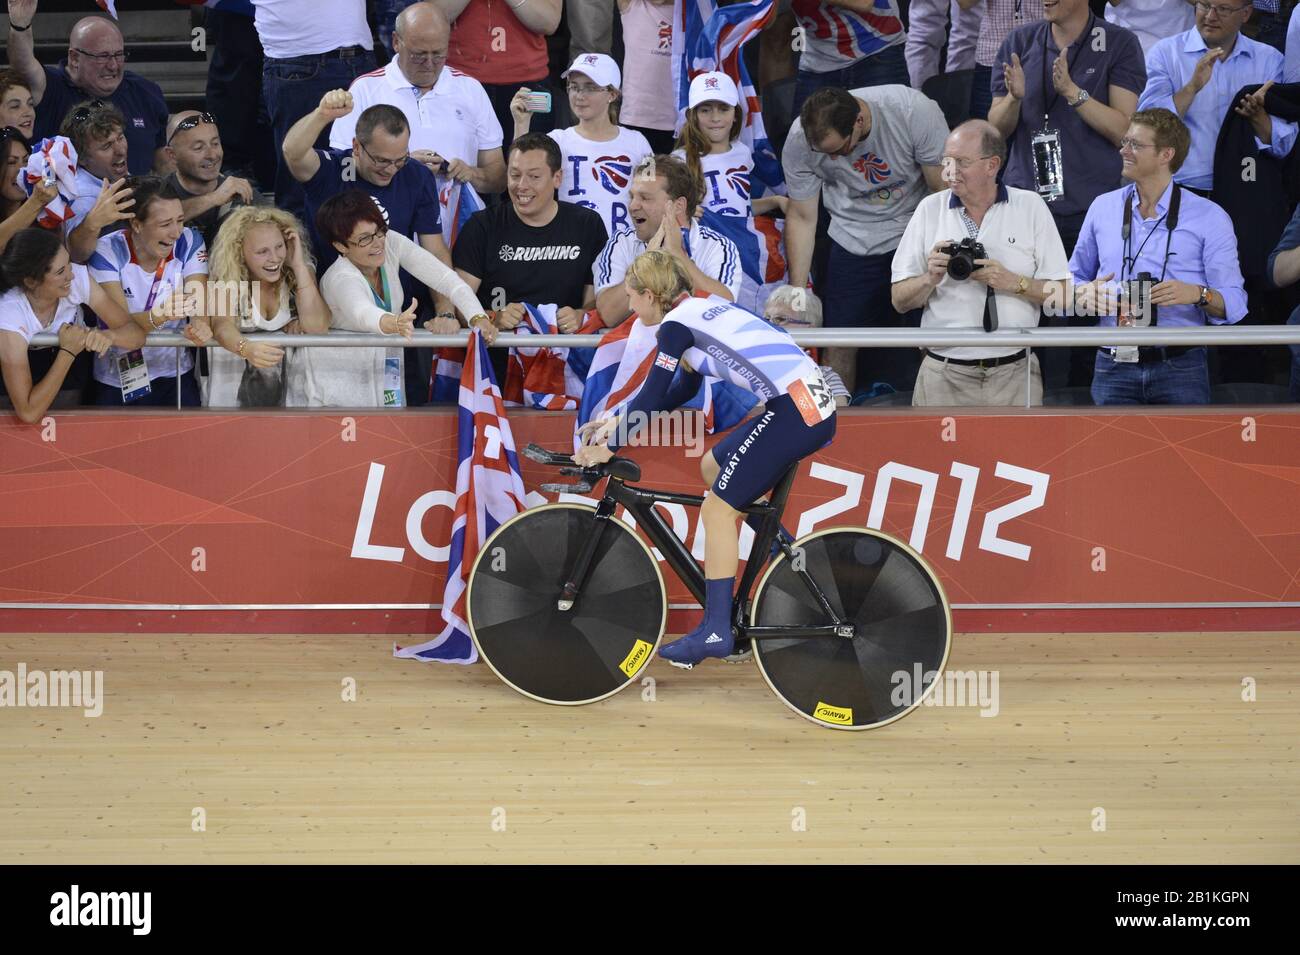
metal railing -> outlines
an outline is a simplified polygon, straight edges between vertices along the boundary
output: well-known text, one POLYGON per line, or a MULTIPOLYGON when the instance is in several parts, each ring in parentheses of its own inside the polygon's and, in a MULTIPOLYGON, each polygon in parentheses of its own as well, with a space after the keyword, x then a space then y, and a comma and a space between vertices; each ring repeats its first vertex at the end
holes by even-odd
MULTIPOLYGON (((1300 325, 1234 327, 1224 325, 1129 328, 1007 328, 988 333, 979 328, 951 329, 885 328, 819 328, 791 332, 794 342, 803 347, 928 348, 955 347, 1090 347, 1179 345, 1184 347, 1218 345, 1239 346, 1300 345, 1300 325)), ((257 333, 256 342, 286 347, 387 347, 420 348, 465 347, 468 332, 439 336, 424 330, 416 330, 409 342, 402 336, 373 333, 333 332, 326 334, 257 333)), ((600 343, 602 335, 555 334, 551 335, 502 333, 491 347, 594 347, 600 343)), ((151 347, 195 347, 182 333, 170 332, 149 332, 145 343, 151 347)), ((57 332, 42 332, 32 337, 28 347, 52 347, 58 344, 57 332)), ((1026 406, 1030 406, 1028 385, 1032 373, 1031 364, 1026 362, 1026 406)), ((222 348, 214 339, 202 347, 222 348)))

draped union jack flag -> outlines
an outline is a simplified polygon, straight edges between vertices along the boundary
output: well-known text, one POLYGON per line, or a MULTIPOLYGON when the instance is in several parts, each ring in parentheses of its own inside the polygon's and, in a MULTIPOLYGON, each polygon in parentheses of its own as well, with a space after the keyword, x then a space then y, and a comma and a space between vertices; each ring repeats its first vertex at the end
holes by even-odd
POLYGON ((456 480, 456 497, 447 574, 441 609, 444 628, 434 639, 414 646, 394 647, 395 657, 462 664, 476 663, 478 656, 467 625, 467 577, 483 544, 500 525, 525 508, 525 492, 511 430, 486 347, 478 330, 472 332, 460 381, 458 420, 458 466, 456 480))

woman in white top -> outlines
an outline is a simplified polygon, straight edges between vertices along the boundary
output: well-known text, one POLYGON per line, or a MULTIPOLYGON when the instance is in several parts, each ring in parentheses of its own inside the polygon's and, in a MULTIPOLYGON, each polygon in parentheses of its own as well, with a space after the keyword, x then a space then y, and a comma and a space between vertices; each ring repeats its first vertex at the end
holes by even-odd
MULTIPOLYGON (((481 324, 485 334, 492 324, 469 287, 451 270, 410 239, 388 229, 378 206, 366 192, 352 188, 323 203, 316 217, 317 232, 338 251, 340 256, 321 278, 321 292, 332 313, 332 328, 355 332, 399 335, 411 341, 417 303, 414 298, 404 310, 399 272, 404 270, 435 293, 447 296, 462 318, 435 318, 424 326, 437 334, 451 334, 463 325, 481 324)), ((404 348, 308 348, 307 402, 308 406, 401 407, 408 405, 404 391, 404 348)))
POLYGON ((19 418, 27 424, 39 422, 55 399, 78 354, 87 349, 102 355, 113 347, 132 349, 142 346, 146 333, 90 276, 86 266, 73 265, 58 233, 36 228, 20 230, 11 239, 0 259, 0 370, 8 395, 19 418), (50 362, 28 350, 32 335, 48 330, 58 331, 59 345, 50 362), (108 328, 101 330, 89 329, 81 322, 81 304, 88 304, 108 328))
POLYGON ((212 408, 300 406, 307 402, 302 391, 301 352, 257 341, 261 332, 325 334, 329 330, 330 314, 317 286, 315 270, 303 224, 289 212, 268 206, 246 206, 235 209, 222 223, 210 256, 209 294, 213 337, 223 347, 208 349, 208 375, 203 382, 204 405, 212 408))
MULTIPOLYGON (((618 125, 621 75, 613 58, 603 54, 583 54, 561 76, 566 78, 570 106, 578 125, 548 133, 561 149, 563 179, 557 199, 593 208, 601 215, 609 235, 632 225, 627 210, 632 173, 640 161, 654 153, 643 134, 618 125)), ((520 89, 511 102, 515 140, 529 131, 532 116, 528 107, 530 91, 526 87, 520 89)))

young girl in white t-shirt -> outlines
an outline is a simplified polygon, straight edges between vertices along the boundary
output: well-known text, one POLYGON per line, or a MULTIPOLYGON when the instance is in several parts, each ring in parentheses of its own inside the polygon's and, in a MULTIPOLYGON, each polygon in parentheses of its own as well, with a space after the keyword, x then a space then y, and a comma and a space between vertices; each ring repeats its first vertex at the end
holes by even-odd
POLYGON ((743 216, 762 215, 785 210, 786 197, 770 196, 751 201, 751 175, 754 164, 751 148, 739 140, 744 120, 735 83, 724 72, 708 72, 696 76, 691 83, 685 121, 673 155, 685 160, 702 191, 699 209, 726 215, 743 216))
MULTIPOLYGON (((570 108, 578 121, 577 125, 548 133, 559 145, 563 158, 563 180, 557 199, 593 208, 601 215, 609 235, 632 226, 627 210, 632 172, 641 160, 654 153, 643 134, 618 125, 621 73, 613 58, 603 54, 583 54, 561 76, 566 79, 570 108)), ((528 109, 530 90, 522 87, 511 101, 515 140, 529 131, 532 112, 528 109)))

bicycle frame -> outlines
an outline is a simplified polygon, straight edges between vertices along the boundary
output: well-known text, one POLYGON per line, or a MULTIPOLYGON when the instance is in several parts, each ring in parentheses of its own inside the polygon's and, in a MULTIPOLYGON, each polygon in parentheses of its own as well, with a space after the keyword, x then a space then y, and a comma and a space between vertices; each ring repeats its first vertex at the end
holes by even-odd
MULTIPOLYGON (((701 496, 630 486, 610 475, 604 495, 595 508, 596 529, 579 555, 569 579, 564 585, 559 603, 560 609, 569 610, 582 591, 606 521, 615 520, 616 507, 621 504, 664 557, 670 568, 703 606, 705 599, 705 578, 703 570, 654 506, 658 503, 673 503, 699 508, 705 499, 701 496)), ((797 465, 791 467, 774 488, 769 502, 754 502, 743 513, 761 515, 763 520, 733 602, 733 624, 741 638, 758 639, 834 637, 852 639, 856 627, 836 614, 823 592, 805 568, 799 566, 795 571, 825 614, 829 623, 810 627, 748 626, 746 619, 750 591, 767 561, 762 555, 769 554, 796 474, 797 465)), ((783 540, 780 548, 793 561, 796 552, 783 540)))

